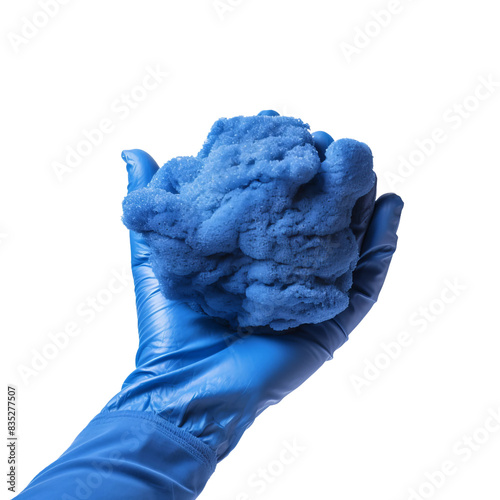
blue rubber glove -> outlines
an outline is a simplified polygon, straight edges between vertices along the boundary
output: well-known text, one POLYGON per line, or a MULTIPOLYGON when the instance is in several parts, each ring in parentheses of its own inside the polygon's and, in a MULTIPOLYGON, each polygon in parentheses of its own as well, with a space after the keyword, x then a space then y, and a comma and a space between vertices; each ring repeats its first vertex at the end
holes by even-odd
MULTIPOLYGON (((18 498, 56 499, 103 498, 189 500, 197 497, 214 471, 216 463, 227 456, 256 417, 269 406, 278 402, 312 375, 344 342, 376 301, 386 276, 397 241, 396 233, 403 205, 402 200, 394 194, 384 195, 376 201, 374 189, 356 203, 351 225, 360 247, 360 259, 355 272, 349 307, 334 319, 317 325, 305 325, 279 335, 274 332, 236 332, 201 314, 195 312, 185 304, 164 299, 149 263, 149 248, 142 236, 132 232, 130 237, 138 316, 139 340, 135 371, 127 378, 121 390, 106 406, 59 459, 39 474, 18 498)), ((123 153, 129 176, 128 192, 147 185, 159 167, 144 151, 132 150, 123 153)), ((320 132, 312 135, 321 156, 332 140, 328 134, 320 132)))

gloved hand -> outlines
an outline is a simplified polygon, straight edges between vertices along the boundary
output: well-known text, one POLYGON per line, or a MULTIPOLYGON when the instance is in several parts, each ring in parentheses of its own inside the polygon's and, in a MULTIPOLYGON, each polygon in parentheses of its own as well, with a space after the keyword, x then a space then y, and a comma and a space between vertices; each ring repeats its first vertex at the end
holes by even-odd
MULTIPOLYGON (((256 417, 269 406, 278 402, 312 375, 341 346, 377 300, 396 246, 397 232, 403 201, 395 194, 385 195, 375 201, 375 188, 356 203, 351 225, 360 247, 360 259, 354 274, 349 307, 334 319, 317 325, 305 325, 283 333, 234 331, 178 302, 164 299, 149 263, 149 247, 141 235, 131 232, 130 237, 138 317, 139 341, 135 370, 126 380, 121 390, 82 433, 64 455, 36 478, 30 486, 39 498, 58 498, 54 495, 44 496, 43 482, 62 492, 60 485, 76 483, 73 475, 68 481, 68 463, 79 463, 84 476, 90 462, 107 463, 110 451, 118 452, 122 458, 111 465, 111 472, 93 492, 92 498, 108 498, 115 493, 118 498, 146 498, 193 499, 200 493, 218 461, 227 456, 256 417), (125 433, 127 442, 133 439, 137 446, 135 450, 122 444, 125 433)), ((148 154, 139 150, 123 152, 129 176, 128 192, 147 185, 159 167, 148 154)), ((313 135, 320 157, 333 139, 320 131, 313 135)))

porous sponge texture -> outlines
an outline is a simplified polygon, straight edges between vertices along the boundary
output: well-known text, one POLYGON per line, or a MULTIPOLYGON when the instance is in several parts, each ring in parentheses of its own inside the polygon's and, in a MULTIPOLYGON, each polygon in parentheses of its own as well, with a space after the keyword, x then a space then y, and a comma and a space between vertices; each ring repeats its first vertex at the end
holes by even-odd
POLYGON ((221 119, 214 124, 202 149, 196 157, 177 157, 166 163, 155 175, 148 186, 130 193, 123 202, 123 221, 128 228, 143 234, 151 247, 151 264, 165 298, 187 302, 196 310, 229 323, 234 328, 267 326, 278 331, 309 323, 318 323, 332 318, 347 307, 353 272, 358 259, 357 243, 349 226, 355 202, 373 187, 375 180, 370 149, 364 144, 350 139, 337 140, 328 147, 325 160, 321 162, 307 124, 296 118, 275 116, 240 117, 221 119))

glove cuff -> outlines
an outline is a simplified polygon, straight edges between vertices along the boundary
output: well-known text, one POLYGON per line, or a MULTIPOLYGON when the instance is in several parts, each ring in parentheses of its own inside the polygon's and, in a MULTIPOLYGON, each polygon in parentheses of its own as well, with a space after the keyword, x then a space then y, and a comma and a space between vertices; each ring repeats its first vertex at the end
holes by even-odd
POLYGON ((216 454, 202 441, 151 412, 123 411, 110 412, 104 411, 91 421, 61 457, 38 475, 18 498, 36 498, 40 500, 59 498, 71 499, 84 498, 107 499, 111 498, 148 500, 170 498, 185 500, 195 499, 201 492, 216 466, 216 454))

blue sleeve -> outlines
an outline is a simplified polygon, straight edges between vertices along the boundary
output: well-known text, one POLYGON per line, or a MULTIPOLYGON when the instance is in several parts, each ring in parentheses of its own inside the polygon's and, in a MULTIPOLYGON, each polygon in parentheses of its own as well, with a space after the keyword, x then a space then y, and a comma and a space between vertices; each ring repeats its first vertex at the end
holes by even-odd
POLYGON ((191 500, 198 496, 215 469, 216 459, 214 452, 197 438, 150 412, 123 411, 119 412, 104 412, 95 417, 61 456, 34 478, 24 491, 15 498, 19 500, 75 500, 92 499, 151 500, 155 499, 172 500, 191 500))

